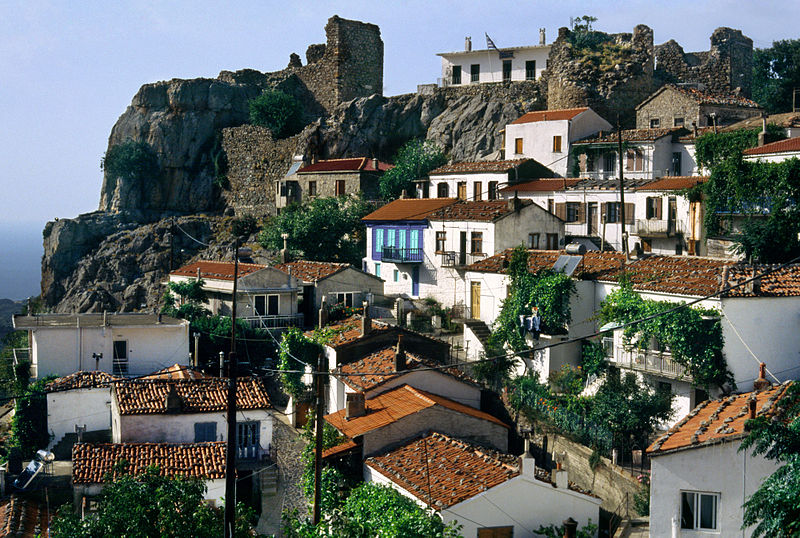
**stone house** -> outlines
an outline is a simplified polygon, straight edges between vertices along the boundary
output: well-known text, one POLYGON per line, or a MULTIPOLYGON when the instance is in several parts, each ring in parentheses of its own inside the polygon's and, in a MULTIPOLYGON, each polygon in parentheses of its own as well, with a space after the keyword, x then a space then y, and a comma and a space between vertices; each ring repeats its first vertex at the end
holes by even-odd
POLYGON ((582 490, 567 480, 567 470, 554 470, 552 474, 536 466, 533 458, 525 454, 521 458, 438 432, 435 426, 434 431, 408 441, 388 451, 367 458, 363 465, 363 480, 392 487, 424 508, 434 510, 446 524, 457 520, 462 536, 495 537, 535 537, 533 530, 541 526, 560 525, 567 517, 576 520, 579 527, 599 521, 600 499, 582 490))
POLYGON ((505 159, 519 159, 525 157, 534 159, 550 170, 558 177, 569 177, 574 157, 569 153, 572 142, 602 131, 609 131, 613 129, 612 125, 587 106, 576 108, 528 112, 505 127, 504 155, 505 159))
POLYGON ((753 527, 742 528, 744 508, 743 504, 779 466, 777 462, 753 454, 751 449, 740 451, 741 441, 748 434, 744 423, 753 417, 775 417, 792 382, 773 386, 761 376, 759 390, 702 402, 648 448, 647 453, 651 460, 650 519, 650 536, 753 536, 753 527))
POLYGON ((303 203, 318 197, 348 196, 362 194, 368 200, 379 200, 379 178, 393 166, 373 158, 360 157, 352 158, 321 160, 308 165, 298 167, 294 173, 285 177, 276 183, 276 206, 279 210, 293 203, 303 203))
POLYGON ((189 364, 189 321, 159 315, 134 313, 83 313, 79 314, 57 314, 13 315, 14 330, 28 330, 32 378, 41 378, 52 375, 63 376, 84 370, 92 369, 120 376, 135 376, 147 374, 170 364, 189 364))
POLYGON ((93 508, 92 500, 98 497, 102 491, 107 475, 114 474, 116 465, 123 461, 127 463, 127 470, 134 476, 141 475, 150 467, 156 466, 160 475, 171 477, 188 477, 202 479, 206 487, 204 499, 215 506, 222 506, 225 492, 225 464, 226 442, 188 443, 138 443, 89 444, 85 443, 75 445, 72 454, 72 479, 74 502, 74 508, 85 517, 93 508))
POLYGON ((467 201, 489 201, 499 199, 498 193, 501 188, 532 179, 553 176, 551 171, 532 159, 517 159, 506 161, 459 162, 442 166, 430 172, 427 178, 415 181, 416 198, 456 198, 467 201))
POLYGON ((770 143, 758 147, 747 149, 743 152, 745 161, 776 162, 780 162, 794 158, 800 158, 800 136, 770 143))
POLYGON ((686 128, 719 127, 729 125, 745 119, 763 114, 763 109, 755 102, 739 95, 711 93, 697 87, 668 84, 662 87, 636 106, 636 129, 682 127, 686 128))

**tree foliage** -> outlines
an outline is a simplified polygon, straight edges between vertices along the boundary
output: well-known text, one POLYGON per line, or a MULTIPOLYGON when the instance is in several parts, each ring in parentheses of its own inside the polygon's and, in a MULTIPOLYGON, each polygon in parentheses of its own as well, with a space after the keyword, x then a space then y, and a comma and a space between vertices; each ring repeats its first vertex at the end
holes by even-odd
POLYGON ((270 89, 264 91, 261 95, 253 99, 249 103, 250 120, 252 124, 269 128, 276 138, 284 138, 298 132, 302 127, 302 107, 299 101, 294 97, 279 90, 270 89))
POLYGON ((203 305, 207 300, 207 295, 203 288, 206 282, 202 279, 190 279, 186 281, 174 282, 169 282, 162 299, 163 307, 162 305, 161 313, 180 319, 187 319, 191 323, 202 317, 208 317, 212 313, 203 305))
MULTIPOLYGON (((106 483, 101 495, 97 513, 81 519, 70 504, 62 506, 50 526, 53 538, 115 538, 123 536, 129 538, 215 538, 223 535, 223 512, 206 504, 203 499, 206 489, 204 483, 198 479, 162 477, 155 468, 150 468, 143 474, 136 477, 126 473, 106 483)), ((256 514, 250 509, 239 503, 234 534, 236 538, 250 537, 255 535, 250 524, 256 514)))
POLYGON ((571 31, 568 40, 573 47, 579 49, 595 49, 600 45, 613 39, 608 34, 593 30, 593 23, 599 20, 594 16, 582 15, 571 19, 571 31))
POLYGON ((792 111, 792 93, 794 89, 800 87, 800 39, 774 41, 770 48, 755 50, 753 54, 753 66, 752 93, 753 99, 766 109, 770 114, 788 112, 792 111))
POLYGON ((23 456, 27 458, 32 455, 36 450, 44 448, 49 444, 50 438, 47 427, 47 408, 45 386, 56 377, 49 376, 23 388, 15 399, 15 413, 11 420, 10 438, 7 444, 8 448, 15 447, 19 448, 23 456))
MULTIPOLYGON (((537 530, 533 531, 534 534, 548 538, 563 538, 566 534, 566 530, 564 525, 557 526, 555 525, 546 526, 541 525, 537 530)), ((598 525, 592 523, 590 517, 588 524, 576 530, 576 538, 594 538, 598 529, 598 525)))
POLYGON ((129 140, 115 145, 108 149, 101 161, 101 170, 104 170, 107 176, 118 180, 133 180, 139 182, 158 181, 161 172, 157 156, 150 145, 145 142, 129 140))
POLYGON ((349 263, 359 266, 366 245, 365 228, 360 220, 370 212, 370 207, 363 199, 355 197, 331 197, 315 199, 302 205, 292 204, 270 220, 259 235, 259 242, 267 249, 278 250, 283 247, 282 233, 288 234, 288 246, 290 250, 302 255, 305 259, 321 261, 333 261, 349 263))
POLYGON ((404 189, 413 197, 413 181, 424 177, 432 170, 445 164, 447 160, 443 150, 433 142, 421 139, 413 139, 401 147, 395 157, 395 166, 380 178, 380 194, 386 201, 398 198, 404 189))
POLYGON ((744 505, 743 528, 755 525, 752 536, 787 537, 800 535, 800 384, 794 382, 780 401, 776 417, 760 416, 746 422, 745 426, 749 433, 740 446, 740 450, 752 450, 752 455, 760 455, 780 465, 777 470, 763 481, 759 487, 746 501, 744 505))
POLYGON ((281 371, 280 377, 284 390, 293 397, 295 401, 302 401, 307 397, 308 388, 303 381, 304 371, 307 365, 316 370, 319 355, 323 352, 322 346, 306 337, 300 329, 292 326, 283 335, 279 347, 279 362, 278 367, 281 371))

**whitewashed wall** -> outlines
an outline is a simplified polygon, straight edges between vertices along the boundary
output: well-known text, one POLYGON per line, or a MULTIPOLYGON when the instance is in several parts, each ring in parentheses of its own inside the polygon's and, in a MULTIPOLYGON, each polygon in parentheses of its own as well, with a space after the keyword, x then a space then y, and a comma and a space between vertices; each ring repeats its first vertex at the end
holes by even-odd
POLYGON ((101 388, 77 389, 48 393, 46 397, 47 407, 47 424, 48 432, 52 437, 48 447, 51 448, 55 445, 68 433, 75 433, 75 425, 86 426, 87 431, 111 430, 111 390, 108 386, 101 388))
MULTIPOLYGON (((442 78, 446 85, 452 86, 452 65, 460 65, 462 70, 461 77, 461 85, 468 85, 472 83, 470 75, 471 65, 476 64, 480 65, 480 83, 495 82, 502 82, 502 62, 497 51, 477 50, 469 52, 442 53, 442 78)), ((526 80, 525 62, 531 60, 536 61, 536 80, 540 77, 546 66, 550 50, 550 45, 537 46, 518 48, 514 50, 514 58, 512 58, 512 66, 511 81, 526 80)))

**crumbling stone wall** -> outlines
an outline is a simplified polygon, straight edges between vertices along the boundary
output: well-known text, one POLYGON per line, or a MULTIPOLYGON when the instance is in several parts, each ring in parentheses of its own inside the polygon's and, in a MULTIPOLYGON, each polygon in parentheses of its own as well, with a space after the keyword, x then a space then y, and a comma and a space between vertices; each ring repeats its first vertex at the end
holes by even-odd
POLYGON ((679 44, 672 40, 655 47, 656 75, 662 82, 683 82, 700 83, 705 85, 707 91, 718 93, 737 93, 750 98, 752 86, 753 42, 739 30, 723 27, 715 29, 710 38, 710 51, 685 53, 679 44))

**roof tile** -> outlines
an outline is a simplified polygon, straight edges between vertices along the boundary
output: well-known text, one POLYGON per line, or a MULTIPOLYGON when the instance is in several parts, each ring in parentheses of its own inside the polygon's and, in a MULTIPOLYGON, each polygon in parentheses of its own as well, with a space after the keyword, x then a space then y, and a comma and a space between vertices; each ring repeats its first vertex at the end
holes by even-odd
MULTIPOLYGON (((354 158, 347 158, 322 160, 317 162, 300 168, 297 173, 335 172, 339 172, 376 171, 373 159, 365 157, 356 157, 354 158)), ((393 165, 379 161, 377 171, 383 172, 393 168, 393 165)))
POLYGON ((278 264, 273 267, 287 274, 291 269, 291 275, 305 282, 316 282, 327 278, 349 267, 348 263, 325 262, 317 261, 300 260, 291 262, 278 264))
MULTIPOLYGON (((225 280, 232 281, 234 273, 234 262, 205 261, 198 261, 179 268, 171 272, 170 275, 197 277, 199 268, 201 278, 208 278, 218 280, 225 280)), ((238 263, 238 276, 240 278, 267 267, 266 265, 242 263, 238 263)))
POLYGON ((800 137, 796 137, 774 142, 758 147, 746 149, 743 153, 746 155, 758 155, 788 152, 796 152, 800 151, 800 137))
POLYGON ((0 536, 4 537, 27 538, 37 538, 43 536, 49 536, 49 528, 52 516, 48 506, 31 498, 22 497, 13 493, 9 498, 0 501, 0 536))
POLYGON ((669 191, 686 189, 694 187, 698 184, 706 182, 709 178, 708 176, 666 176, 635 189, 638 191, 669 191))
MULTIPOLYGON (((657 128, 627 129, 622 131, 622 138, 623 142, 651 142, 668 135, 677 135, 682 134, 687 130, 681 127, 674 128, 657 128)), ((618 137, 617 131, 601 131, 598 133, 587 137, 574 142, 572 144, 613 143, 618 143, 618 137)))
POLYGON ((542 178, 506 186, 499 190, 502 192, 547 192, 562 191, 571 186, 579 183, 582 179, 572 178, 542 178))
MULTIPOLYGON (((429 214, 427 219, 437 221, 480 221, 491 222, 510 214, 514 213, 514 209, 509 209, 509 201, 505 200, 495 200, 491 201, 461 201, 444 207, 429 214)), ((534 203, 530 200, 521 200, 522 206, 528 206, 534 203)))
POLYGON ((589 109, 586 106, 581 108, 561 109, 529 112, 525 114, 511 123, 512 125, 544 121, 553 121, 568 120, 572 119, 579 114, 589 109))
POLYGON ((181 365, 177 363, 171 366, 142 377, 141 379, 203 379, 211 377, 186 365, 181 365))
POLYGON ((46 392, 57 392, 76 389, 84 389, 109 387, 113 381, 121 380, 122 378, 100 371, 80 371, 56 379, 47 384, 45 388, 46 392))
POLYGON ((528 162, 533 161, 533 159, 513 159, 515 160, 459 162, 444 165, 430 172, 429 176, 434 175, 438 175, 462 173, 502 173, 510 171, 522 164, 528 162))
POLYGON ((433 198, 429 199, 397 199, 385 205, 364 217, 362 221, 395 221, 410 220, 419 221, 424 220, 432 213, 445 206, 455 203, 458 199, 450 198, 433 198))

